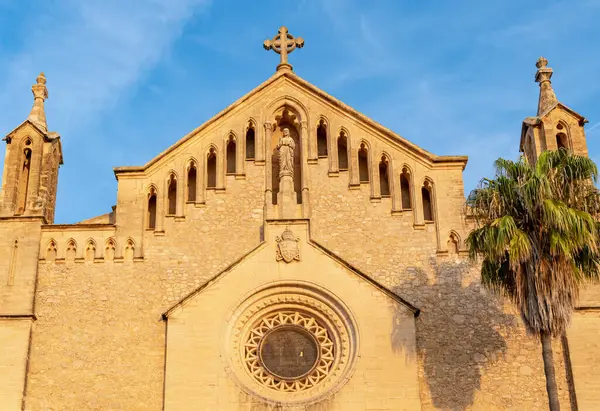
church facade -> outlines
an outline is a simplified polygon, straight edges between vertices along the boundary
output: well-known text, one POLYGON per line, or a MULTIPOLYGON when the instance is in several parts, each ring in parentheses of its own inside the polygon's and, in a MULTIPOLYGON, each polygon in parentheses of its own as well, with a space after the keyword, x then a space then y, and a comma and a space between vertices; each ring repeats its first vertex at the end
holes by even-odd
MULTIPOLYGON (((286 55, 304 43, 283 29, 264 45, 282 57, 273 76, 143 166, 114 168, 118 184, 116 205, 110 213, 74 224, 53 224, 59 166, 63 163, 59 134, 48 130, 43 106, 48 94, 43 72, 33 87, 34 105, 28 118, 5 138, 6 150, 0 200, 0 409, 5 410, 448 410, 543 410, 548 409, 540 342, 528 336, 510 303, 487 293, 479 282, 479 267, 468 260, 464 239, 473 225, 465 214, 462 172, 468 160, 463 156, 439 156, 428 152, 348 106, 294 74, 286 55)), ((562 409, 600 410, 600 314, 600 293, 590 288, 583 296, 567 339, 555 342, 555 358, 562 409)), ((523 121, 520 150, 533 160, 541 151, 564 146, 587 156, 583 117, 557 101, 550 82, 552 71, 541 58, 535 80, 541 84, 538 114, 523 121)))

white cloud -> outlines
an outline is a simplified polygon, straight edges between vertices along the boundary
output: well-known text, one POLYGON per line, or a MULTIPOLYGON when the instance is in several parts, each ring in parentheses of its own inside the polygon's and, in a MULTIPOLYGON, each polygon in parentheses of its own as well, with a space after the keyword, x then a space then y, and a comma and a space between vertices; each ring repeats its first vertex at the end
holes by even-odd
POLYGON ((26 117, 32 100, 28 90, 40 71, 46 72, 50 97, 47 107, 50 129, 56 129, 68 138, 68 131, 84 124, 103 110, 112 106, 154 66, 169 47, 180 35, 186 22, 199 10, 203 10, 208 4, 208 0, 115 0, 93 1, 65 0, 39 6, 37 14, 31 14, 21 23, 28 29, 20 53, 9 55, 0 53, 0 58, 8 62, 0 81, 0 111, 3 115, 3 133, 7 132, 26 117))

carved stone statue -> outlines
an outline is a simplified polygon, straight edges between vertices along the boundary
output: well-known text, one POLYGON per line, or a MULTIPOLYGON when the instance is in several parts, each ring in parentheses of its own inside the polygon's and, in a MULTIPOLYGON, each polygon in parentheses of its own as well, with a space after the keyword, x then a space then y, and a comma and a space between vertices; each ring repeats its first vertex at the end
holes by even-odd
POLYGON ((279 167, 280 165, 279 173, 280 177, 286 175, 293 176, 294 166, 294 156, 295 142, 291 136, 288 128, 284 128, 283 133, 279 140, 277 147, 279 154, 279 167))

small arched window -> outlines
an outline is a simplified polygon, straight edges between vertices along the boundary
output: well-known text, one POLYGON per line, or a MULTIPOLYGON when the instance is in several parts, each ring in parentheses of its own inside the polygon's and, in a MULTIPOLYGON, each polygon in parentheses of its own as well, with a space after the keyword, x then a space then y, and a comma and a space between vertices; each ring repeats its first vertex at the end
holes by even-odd
POLYGON ((147 214, 147 229, 156 229, 156 221, 157 199, 157 195, 156 191, 153 187, 148 195, 147 214))
POLYGON ((344 171, 348 170, 348 159, 347 138, 344 132, 342 131, 339 136, 337 140, 338 160, 338 166, 340 171, 344 171))
POLYGON ((227 162, 226 166, 227 174, 236 174, 236 144, 234 136, 230 136, 227 143, 226 152, 226 158, 227 162))
POLYGON ((434 217, 432 200, 431 191, 431 187, 428 181, 425 182, 421 190, 422 195, 423 211, 424 220, 428 222, 434 221, 434 217))
POLYGON ((27 140, 25 143, 26 148, 24 150, 23 154, 24 154, 21 168, 19 171, 18 192, 17 197, 17 203, 16 214, 21 214, 25 211, 27 200, 27 196, 29 180, 30 176, 31 162, 32 151, 30 147, 31 141, 27 140))
POLYGON ((255 158, 255 131, 254 126, 252 122, 251 121, 248 125, 246 132, 246 160, 254 160, 255 158))
POLYGON ((168 181, 168 215, 175 215, 177 211, 177 181, 175 175, 171 174, 168 181))
POLYGON ((196 198, 197 170, 195 162, 191 161, 189 165, 187 177, 187 202, 195 202, 196 198))
POLYGON ((317 147, 318 157, 327 157, 328 153, 327 148, 327 132, 326 125, 323 120, 320 120, 319 124, 317 128, 317 147))
POLYGON ((401 191, 402 209, 405 210, 409 210, 412 208, 412 204, 410 190, 410 176, 407 169, 404 168, 400 176, 400 187, 401 191))
POLYGON ((359 177, 359 183, 368 183, 369 181, 368 154, 368 150, 364 143, 362 143, 358 152, 359 177))
POLYGON ((380 191, 382 197, 390 197, 390 193, 389 164, 388 160, 386 156, 382 156, 379 165, 379 169, 380 191))
POLYGON ((207 189, 216 188, 216 153, 214 148, 211 148, 207 156, 207 189))

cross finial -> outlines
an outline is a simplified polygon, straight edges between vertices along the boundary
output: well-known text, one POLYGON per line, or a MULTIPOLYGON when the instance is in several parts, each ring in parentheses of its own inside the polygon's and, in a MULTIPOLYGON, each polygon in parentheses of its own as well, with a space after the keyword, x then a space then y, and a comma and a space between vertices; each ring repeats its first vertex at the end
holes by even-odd
POLYGON ((304 40, 300 37, 296 38, 290 34, 285 26, 282 26, 279 30, 278 34, 271 40, 265 40, 264 47, 267 51, 273 49, 278 54, 280 54, 280 62, 276 69, 278 70, 287 69, 292 70, 292 66, 288 62, 288 54, 292 52, 296 48, 302 48, 304 45, 304 40))

